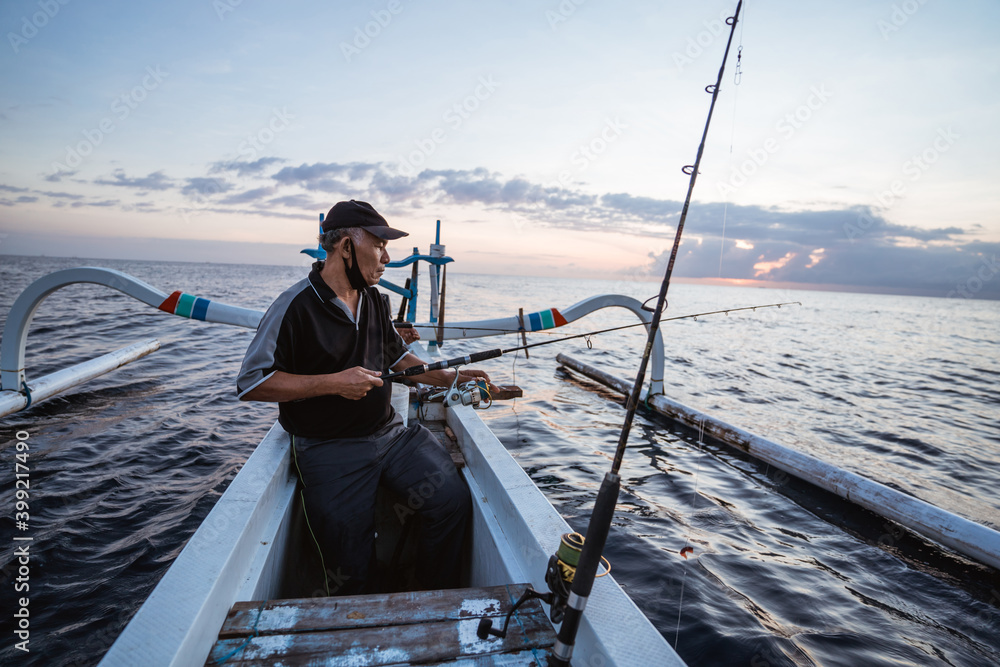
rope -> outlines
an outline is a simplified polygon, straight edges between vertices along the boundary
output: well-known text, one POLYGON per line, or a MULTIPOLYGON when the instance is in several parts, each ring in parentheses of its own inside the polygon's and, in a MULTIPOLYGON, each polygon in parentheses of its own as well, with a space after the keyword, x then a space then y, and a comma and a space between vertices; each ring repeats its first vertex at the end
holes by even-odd
POLYGON ((252 632, 241 644, 222 657, 212 662, 212 664, 220 665, 226 662, 239 652, 246 648, 250 641, 256 637, 258 633, 257 627, 264 607, 267 601, 266 600, 261 602, 260 606, 258 607, 257 614, 253 625, 252 632))
POLYGON ((31 392, 25 380, 22 380, 22 386, 27 400, 26 404, 24 408, 25 410, 31 406, 32 400, 31 392))
MULTIPOLYGON (((525 627, 519 616, 519 610, 514 610, 513 617, 521 628, 522 636, 522 643, 526 645, 529 644, 525 627)), ((545 667, 545 663, 540 658, 536 647, 532 646, 529 646, 536 664, 539 667, 545 667)), ((512 605, 516 602, 516 598, 512 595, 508 584, 505 584, 505 588, 508 594, 509 601, 512 605)))
POLYGON ((319 554, 320 562, 324 576, 324 585, 327 597, 331 595, 329 585, 329 579, 328 572, 326 567, 322 549, 311 526, 306 508, 304 493, 305 484, 299 466, 295 449, 295 436, 291 434, 291 443, 293 458, 298 476, 303 487, 300 491, 300 500, 302 505, 303 515, 306 521, 307 527, 319 554))

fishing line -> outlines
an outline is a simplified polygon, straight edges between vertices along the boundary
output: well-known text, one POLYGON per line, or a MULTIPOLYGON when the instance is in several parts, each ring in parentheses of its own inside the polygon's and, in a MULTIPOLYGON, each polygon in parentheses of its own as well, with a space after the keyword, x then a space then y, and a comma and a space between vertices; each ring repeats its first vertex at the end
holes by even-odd
MULTIPOLYGON (((691 501, 692 508, 696 510, 695 504, 698 493, 700 466, 703 452, 702 450, 705 421, 703 416, 699 423, 699 433, 697 443, 699 455, 696 459, 696 468, 694 478, 694 484, 691 501)), ((673 647, 676 651, 679 641, 679 631, 682 617, 683 607, 683 599, 686 581, 688 566, 685 564, 682 571, 682 582, 679 596, 677 625, 675 632, 675 638, 673 647)), ((685 544, 679 553, 687 562, 687 553, 694 550, 690 546, 690 534, 685 539, 685 544)))
MULTIPOLYGON (((695 319, 699 317, 717 314, 726 314, 748 310, 755 310, 759 308, 780 307, 786 305, 802 305, 798 301, 731 308, 660 319, 660 322, 674 321, 685 319, 695 319)), ((502 335, 523 333, 520 329, 505 329, 481 327, 445 326, 444 329, 453 329, 463 331, 482 331, 497 332, 502 335)), ((646 321, 576 335, 578 337, 649 325, 646 321)), ((553 336, 562 336, 559 340, 533 344, 531 345, 541 345, 566 339, 563 333, 551 331, 533 331, 532 334, 543 334, 553 336)), ((425 325, 430 327, 433 325, 425 325)))
MULTIPOLYGON (((731 126, 731 135, 729 153, 729 174, 733 174, 733 149, 736 125, 737 112, 738 92, 742 76, 742 68, 743 32, 746 21, 746 8, 743 12, 743 21, 740 27, 740 36, 737 54, 737 60, 734 70, 734 85, 733 114, 731 126)), ((722 238, 720 248, 720 255, 718 276, 721 277, 726 235, 726 226, 730 191, 727 187, 722 227, 722 238)))
MULTIPOLYGON (((544 341, 506 350, 503 353, 561 342, 581 338, 587 338, 588 349, 593 347, 589 338, 595 335, 648 325, 652 328, 652 323, 640 322, 631 324, 619 326, 572 335, 562 337, 555 340, 544 341)), ((663 322, 690 319, 697 320, 698 317, 719 314, 727 315, 731 312, 750 310, 755 312, 759 308, 781 307, 787 305, 801 305, 801 302, 783 302, 778 303, 727 309, 666 318, 661 317, 658 321, 663 322)))
MULTIPOLYGON (((506 349, 498 348, 476 352, 463 356, 427 364, 412 366, 401 371, 390 373, 381 377, 383 381, 404 377, 410 377, 428 372, 450 368, 495 358, 514 352, 581 338, 588 339, 592 336, 642 326, 648 326, 650 333, 640 370, 640 376, 637 386, 641 386, 644 377, 652 342, 660 322, 688 319, 717 314, 727 314, 734 312, 792 305, 801 305, 801 302, 781 302, 783 303, 768 304, 726 309, 668 318, 659 317, 662 312, 662 303, 658 304, 656 316, 649 322, 641 322, 577 334, 506 349)), ((629 413, 626 418, 631 421, 638 403, 638 398, 634 395, 629 398, 629 413)), ((621 456, 616 456, 615 462, 616 468, 621 464, 621 456)), ((491 331, 495 329, 485 329, 491 331)))

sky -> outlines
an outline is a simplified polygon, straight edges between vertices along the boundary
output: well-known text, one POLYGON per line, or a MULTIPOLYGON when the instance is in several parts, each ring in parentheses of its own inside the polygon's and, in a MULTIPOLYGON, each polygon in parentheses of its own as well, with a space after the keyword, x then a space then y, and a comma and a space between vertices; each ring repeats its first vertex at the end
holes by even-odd
MULTIPOLYGON (((315 245, 318 215, 344 198, 368 201, 410 237, 389 246, 396 259, 432 242, 436 219, 457 272, 656 280, 663 272, 689 184, 682 167, 695 161, 723 53, 735 2, 619 2, 571 0, 487 2, 188 0, 160 3, 65 0, 9 0, 0 7, 0 73, 0 254, 290 264, 304 264, 298 249, 315 245)), ((899 292, 963 298, 999 298, 1000 64, 1000 5, 993 0, 936 0, 809 2, 751 0, 742 7, 678 254, 675 276, 692 280, 899 292)))

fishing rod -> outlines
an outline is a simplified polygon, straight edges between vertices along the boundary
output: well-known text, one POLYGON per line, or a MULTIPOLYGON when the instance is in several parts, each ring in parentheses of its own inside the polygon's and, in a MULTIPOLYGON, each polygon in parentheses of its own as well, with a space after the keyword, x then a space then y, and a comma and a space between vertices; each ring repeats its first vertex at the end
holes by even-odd
MULTIPOLYGON (((382 376, 383 381, 404 377, 410 377, 432 371, 445 369, 477 362, 498 357, 509 353, 581 338, 588 338, 592 336, 652 324, 645 322, 638 322, 584 333, 565 336, 552 340, 548 340, 506 349, 497 348, 473 353, 469 355, 412 367, 382 376)), ((801 305, 801 302, 783 302, 779 303, 732 308, 660 319, 660 322, 673 321, 687 319, 694 319, 705 316, 750 310, 756 311, 761 308, 778 308, 789 305, 801 305)), ((509 330, 510 333, 519 333, 523 330, 509 330)), ((460 327, 453 327, 462 329, 477 330, 472 328, 460 327)), ((490 331, 499 331, 496 329, 482 329, 490 331)))
MULTIPOLYGON (((495 327, 448 326, 436 327, 432 324, 422 325, 415 325, 409 322, 394 322, 395 329, 410 329, 422 326, 429 328, 451 329, 465 331, 483 331, 496 332, 504 335, 526 333, 550 335, 563 335, 558 332, 550 331, 529 331, 523 328, 513 329, 506 329, 495 327)), ((778 307, 789 305, 802 305, 800 301, 732 308, 666 318, 661 318, 660 322, 665 322, 686 319, 695 319, 699 317, 717 314, 728 314, 732 312, 736 312, 761 308, 778 307)), ((641 326, 647 326, 648 322, 640 322, 632 324, 620 326, 557 339, 551 342, 559 342, 570 339, 610 332, 641 326)), ((547 343, 537 343, 526 347, 529 347, 547 343)))
MULTIPOLYGON (((686 197, 678 223, 671 252, 659 293, 639 371, 628 400, 626 414, 611 469, 604 477, 572 577, 572 583, 567 597, 565 613, 549 661, 550 667, 569 667, 577 634, 593 585, 613 518, 619 494, 621 479, 618 473, 622 462, 658 326, 661 318, 689 207, 728 56, 743 2, 739 0, 734 15, 725 21, 731 28, 716 83, 705 88, 712 98, 695 163, 681 170, 690 177, 686 197)), ((549 595, 562 597, 554 588, 549 595)), ((561 547, 554 560, 564 551, 561 547)), ((569 536, 563 536, 564 544, 569 536)))

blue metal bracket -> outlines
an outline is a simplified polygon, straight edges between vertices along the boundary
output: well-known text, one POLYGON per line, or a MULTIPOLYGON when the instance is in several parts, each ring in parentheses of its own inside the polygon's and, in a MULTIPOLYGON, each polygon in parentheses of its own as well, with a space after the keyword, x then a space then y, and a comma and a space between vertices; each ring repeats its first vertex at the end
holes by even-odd
MULTIPOLYGON (((300 254, 306 254, 317 260, 326 260, 326 251, 319 245, 314 249, 312 248, 300 250, 300 254)), ((323 231, 324 213, 319 213, 319 234, 322 235, 323 231)))
POLYGON ((380 279, 379 286, 383 287, 408 299, 412 299, 414 297, 414 293, 412 290, 401 287, 385 279, 380 279))
POLYGON ((426 261, 432 264, 440 266, 455 261, 448 256, 436 257, 428 255, 413 254, 403 259, 387 263, 386 267, 397 268, 407 266, 416 261, 426 261))

